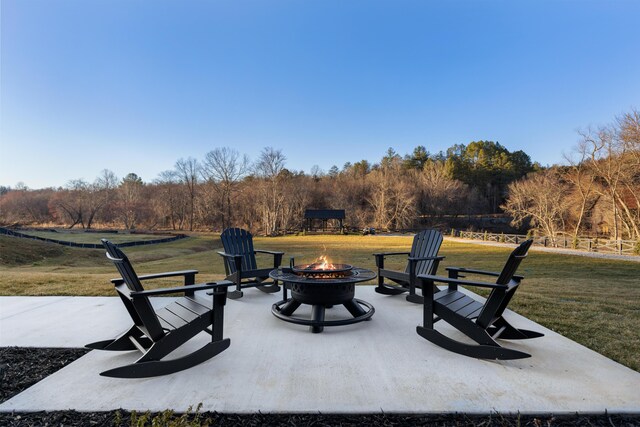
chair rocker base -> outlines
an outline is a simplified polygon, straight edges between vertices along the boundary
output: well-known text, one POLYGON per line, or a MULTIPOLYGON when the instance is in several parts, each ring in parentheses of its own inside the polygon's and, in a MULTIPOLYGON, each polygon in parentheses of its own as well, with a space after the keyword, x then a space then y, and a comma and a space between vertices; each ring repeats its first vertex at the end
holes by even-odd
POLYGON ((405 287, 399 285, 397 286, 385 284, 380 284, 375 288, 375 292, 385 295, 398 295, 408 291, 409 289, 405 287))
POLYGON ((134 337, 141 345, 149 347, 154 343, 146 337, 134 324, 130 329, 114 339, 95 342, 85 345, 85 348, 108 351, 119 351, 138 350, 129 337, 134 337))
POLYGON ((239 299, 243 297, 243 292, 240 290, 232 290, 234 291, 229 290, 227 294, 227 297, 230 299, 234 300, 239 299))
POLYGON ((417 326, 416 330, 419 335, 432 343, 450 351, 466 356, 482 359, 499 360, 510 360, 521 359, 531 357, 531 355, 520 351, 505 348, 498 345, 494 346, 490 345, 475 345, 463 343, 452 339, 433 329, 421 326, 417 326))
POLYGON ((274 283, 272 284, 264 285, 260 285, 256 286, 256 288, 265 293, 275 293, 280 291, 280 287, 278 284, 274 283))
POLYGON ((281 287, 276 283, 264 284, 248 283, 244 283, 237 287, 233 290, 228 291, 227 297, 231 299, 239 299, 243 297, 243 291, 240 289, 251 288, 255 288, 267 294, 279 292, 281 287))
MULTIPOLYGON (((84 345, 84 347, 89 349, 96 350, 107 350, 107 346, 108 347, 116 342, 118 340, 112 339, 109 340, 99 341, 92 343, 84 345)), ((113 351, 119 351, 134 350, 136 349, 132 343, 130 347, 117 348, 119 349, 113 351)))
POLYGON ((142 362, 138 362, 101 372, 100 376, 120 378, 143 378, 159 376, 173 373, 190 368, 207 360, 215 356, 225 350, 230 346, 230 338, 208 343, 204 346, 190 354, 179 358, 168 360, 158 360, 142 362))
POLYGON ((536 338, 544 336, 544 334, 538 332, 522 329, 518 329, 512 326, 505 321, 503 321, 506 327, 502 332, 499 327, 492 327, 487 329, 487 333, 492 336, 500 335, 499 336, 500 339, 510 340, 514 340, 529 339, 536 338))
POLYGON ((406 296, 406 300, 409 302, 415 303, 418 304, 423 304, 424 302, 424 297, 416 294, 411 294, 406 296))

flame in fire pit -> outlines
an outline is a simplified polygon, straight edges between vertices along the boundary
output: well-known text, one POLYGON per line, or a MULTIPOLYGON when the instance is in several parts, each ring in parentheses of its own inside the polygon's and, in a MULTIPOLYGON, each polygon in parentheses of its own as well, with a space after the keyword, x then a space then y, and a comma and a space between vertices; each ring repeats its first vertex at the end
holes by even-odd
MULTIPOLYGON (((326 279, 346 277, 352 275, 352 266, 347 264, 334 263, 328 259, 327 255, 320 255, 313 263, 301 265, 295 265, 295 262, 293 258, 290 259, 290 268, 294 274, 316 279, 326 279)), ((326 253, 326 246, 322 252, 326 253)))
POLYGON ((335 270, 336 266, 328 260, 328 259, 326 255, 322 255, 316 259, 313 263, 309 264, 308 269, 317 270, 335 270))

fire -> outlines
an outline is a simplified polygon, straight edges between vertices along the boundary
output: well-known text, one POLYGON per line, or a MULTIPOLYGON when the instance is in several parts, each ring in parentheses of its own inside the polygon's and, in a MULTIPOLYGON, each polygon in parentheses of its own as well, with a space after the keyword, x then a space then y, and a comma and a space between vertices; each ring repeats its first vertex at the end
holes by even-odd
POLYGON ((326 255, 322 255, 319 257, 311 264, 309 266, 310 269, 319 270, 332 270, 337 269, 335 265, 329 261, 326 255))

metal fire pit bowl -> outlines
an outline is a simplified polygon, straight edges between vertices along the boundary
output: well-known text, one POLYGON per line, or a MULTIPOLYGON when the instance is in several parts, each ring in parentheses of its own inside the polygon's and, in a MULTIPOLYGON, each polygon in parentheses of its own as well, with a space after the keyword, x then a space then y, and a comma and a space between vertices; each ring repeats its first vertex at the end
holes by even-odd
POLYGON ((323 279, 327 278, 344 277, 352 275, 353 266, 346 264, 331 264, 335 267, 331 269, 325 269, 317 268, 317 266, 322 264, 315 263, 307 264, 295 266, 291 266, 291 270, 296 274, 303 276, 323 279))
POLYGON ((323 332, 324 326, 341 326, 367 320, 374 314, 375 310, 372 305, 364 301, 355 298, 355 283, 373 280, 377 274, 370 270, 353 267, 345 264, 336 270, 323 270, 321 274, 316 270, 309 270, 305 265, 272 270, 269 275, 275 280, 283 282, 283 300, 272 305, 272 313, 280 319, 292 323, 310 326, 310 330, 315 333, 323 332), (324 320, 325 309, 340 304, 344 306, 353 317, 345 319, 333 320, 324 320), (302 304, 312 305, 312 314, 311 319, 305 319, 293 316, 294 311, 302 304), (287 295, 287 289, 291 289, 291 299, 287 295))

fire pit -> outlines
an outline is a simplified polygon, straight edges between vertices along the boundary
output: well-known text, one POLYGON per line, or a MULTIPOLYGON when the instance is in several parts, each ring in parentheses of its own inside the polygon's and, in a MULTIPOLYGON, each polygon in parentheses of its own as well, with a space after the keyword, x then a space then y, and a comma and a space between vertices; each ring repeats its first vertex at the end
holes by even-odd
POLYGON ((272 305, 272 313, 280 319, 292 323, 310 326, 311 332, 318 333, 322 332, 325 326, 337 326, 346 325, 370 319, 376 310, 367 302, 355 298, 355 287, 356 283, 374 279, 376 275, 373 271, 344 264, 331 264, 326 261, 303 265, 295 265, 292 257, 289 268, 280 268, 271 271, 270 277, 284 283, 283 290, 283 300, 272 305), (325 320, 325 309, 340 304, 344 306, 353 317, 339 320, 325 320), (292 315, 302 304, 312 305, 311 319, 304 319, 292 315), (291 289, 291 299, 287 295, 287 289, 291 289))

